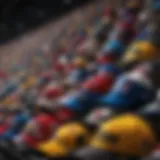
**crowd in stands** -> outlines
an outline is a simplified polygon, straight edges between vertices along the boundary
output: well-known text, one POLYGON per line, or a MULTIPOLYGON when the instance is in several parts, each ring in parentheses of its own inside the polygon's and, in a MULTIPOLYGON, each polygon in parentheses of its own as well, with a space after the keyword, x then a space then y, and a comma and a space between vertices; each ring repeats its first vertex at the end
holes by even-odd
POLYGON ((160 0, 152 0, 149 5, 145 5, 146 1, 140 0, 130 0, 125 2, 120 6, 116 0, 109 1, 105 0, 100 0, 91 3, 77 11, 70 14, 59 23, 55 24, 55 31, 52 37, 52 42, 47 50, 43 50, 41 46, 30 53, 22 53, 3 55, 3 69, 0 73, 1 84, 0 97, 0 156, 2 152, 4 160, 12 158, 19 160, 26 159, 43 158, 55 160, 59 159, 66 160, 119 160, 123 159, 132 160, 139 160, 144 159, 155 160, 160 158, 158 145, 160 137, 160 110, 159 106, 160 68, 159 42, 160 38, 159 26, 160 6, 160 0))

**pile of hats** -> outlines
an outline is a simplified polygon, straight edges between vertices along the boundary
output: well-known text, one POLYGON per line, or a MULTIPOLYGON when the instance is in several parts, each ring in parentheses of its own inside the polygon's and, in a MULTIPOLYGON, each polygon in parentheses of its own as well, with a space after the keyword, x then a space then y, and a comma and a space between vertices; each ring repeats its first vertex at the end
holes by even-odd
POLYGON ((116 1, 111 2, 105 1, 98 1, 81 10, 68 21, 64 25, 56 38, 52 53, 37 52, 25 57, 25 63, 18 72, 14 67, 14 72, 8 77, 3 74, 1 75, 5 77, 0 94, 1 109, 0 114, 0 150, 13 156, 20 155, 16 158, 30 159, 44 157, 50 159, 96 160, 100 159, 108 160, 133 159, 149 158, 153 160, 160 152, 158 148, 160 131, 159 123, 160 123, 159 93, 160 81, 160 66, 159 25, 160 25, 158 17, 160 13, 159 1, 153 1, 149 6, 145 5, 145 1, 139 0, 130 0, 125 2, 122 7, 116 7, 116 1), (145 19, 141 19, 142 15, 145 15, 145 19), (11 150, 11 143, 14 147, 11 150))

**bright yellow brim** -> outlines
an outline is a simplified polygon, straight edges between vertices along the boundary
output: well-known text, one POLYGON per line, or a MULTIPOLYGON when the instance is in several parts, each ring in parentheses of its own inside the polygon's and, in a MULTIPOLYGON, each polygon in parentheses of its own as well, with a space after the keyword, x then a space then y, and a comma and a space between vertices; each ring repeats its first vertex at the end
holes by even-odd
POLYGON ((49 157, 62 157, 67 155, 69 151, 61 144, 57 141, 53 139, 49 141, 48 141, 37 146, 37 150, 42 153, 49 157))

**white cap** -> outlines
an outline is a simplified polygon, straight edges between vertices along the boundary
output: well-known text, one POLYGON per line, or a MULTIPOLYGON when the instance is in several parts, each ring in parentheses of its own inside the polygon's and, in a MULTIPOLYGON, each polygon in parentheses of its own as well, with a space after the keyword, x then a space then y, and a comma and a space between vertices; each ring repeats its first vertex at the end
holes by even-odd
POLYGON ((112 110, 108 108, 104 108, 100 107, 101 108, 96 108, 95 110, 91 111, 91 113, 90 114, 86 116, 85 121, 89 123, 90 124, 97 124, 97 125, 103 121, 108 119, 113 115, 113 111, 112 110))

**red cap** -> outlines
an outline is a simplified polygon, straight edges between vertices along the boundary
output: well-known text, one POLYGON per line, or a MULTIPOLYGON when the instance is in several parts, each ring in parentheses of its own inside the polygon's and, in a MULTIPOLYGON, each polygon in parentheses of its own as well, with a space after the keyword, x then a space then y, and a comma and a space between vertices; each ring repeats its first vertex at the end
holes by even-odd
POLYGON ((114 18, 116 15, 116 13, 114 9, 110 7, 109 9, 108 7, 104 9, 104 13, 103 16, 111 18, 114 18))
POLYGON ((98 56, 97 61, 98 63, 103 64, 110 63, 115 61, 115 58, 111 55, 104 55, 99 57, 98 56))
POLYGON ((0 71, 0 78, 3 78, 4 79, 8 77, 6 73, 2 71, 0 71))
POLYGON ((114 81, 114 77, 110 74, 107 74, 103 73, 105 74, 100 74, 93 77, 85 82, 82 87, 92 92, 100 93, 104 93, 108 91, 112 86, 114 81))
POLYGON ((44 93, 45 98, 50 99, 54 99, 60 97, 63 93, 63 89, 56 86, 54 87, 53 87, 46 89, 46 91, 44 93))
POLYGON ((64 70, 64 66, 61 64, 56 64, 55 66, 55 70, 58 71, 63 71, 64 70))
POLYGON ((39 115, 37 115, 37 116, 33 118, 33 125, 31 129, 31 133, 27 131, 25 131, 22 133, 23 139, 23 141, 33 148, 36 147, 37 144, 47 140, 52 136, 54 132, 60 124, 60 122, 55 116, 43 113, 39 115))
POLYGON ((128 23, 124 21, 122 21, 119 25, 120 28, 127 29, 132 29, 133 28, 132 24, 128 23))
POLYGON ((57 112, 56 114, 58 119, 62 122, 60 123, 64 123, 73 119, 74 117, 74 112, 66 108, 60 108, 57 112))

